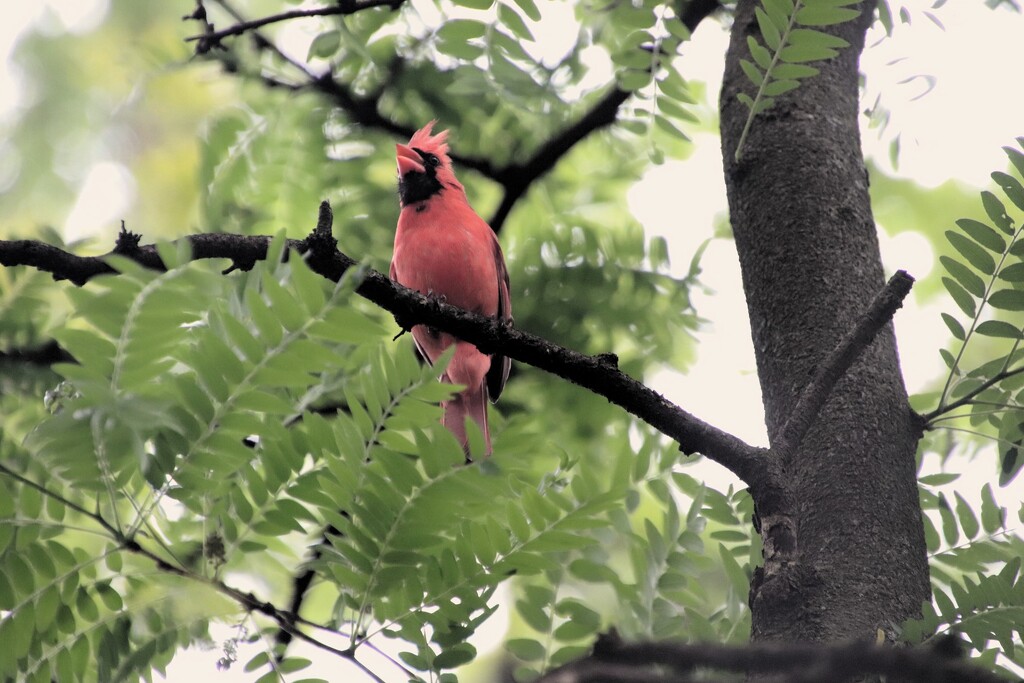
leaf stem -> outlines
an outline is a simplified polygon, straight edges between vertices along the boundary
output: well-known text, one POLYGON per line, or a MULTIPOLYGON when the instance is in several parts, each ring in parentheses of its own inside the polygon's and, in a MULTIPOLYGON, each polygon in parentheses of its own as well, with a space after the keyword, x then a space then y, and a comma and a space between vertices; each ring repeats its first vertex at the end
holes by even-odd
MULTIPOLYGON (((979 323, 981 315, 994 287, 997 276, 1012 248, 1024 230, 1024 224, 1015 233, 1011 240, 1002 253, 999 261, 989 278, 985 291, 981 299, 976 313, 971 322, 970 328, 966 333, 962 344, 947 377, 940 399, 938 407, 926 417, 930 418, 947 410, 951 406, 945 406, 945 402, 952 387, 952 382, 970 340, 979 323)), ((1004 371, 1012 359, 1012 350, 1004 366, 1004 371)), ((995 383, 987 383, 982 387, 987 388, 995 383)), ((968 395, 972 397, 978 394, 977 390, 968 395)), ((1015 351, 1020 340, 1013 345, 1015 351)))
POLYGON ((796 17, 803 4, 802 0, 796 0, 794 8, 785 31, 781 36, 778 47, 774 52, 770 63, 755 96, 735 151, 734 158, 737 163, 742 159, 742 149, 752 125, 753 120, 757 113, 757 108, 763 97, 764 92, 771 79, 771 75, 780 58, 781 53, 786 45, 796 22, 796 17))

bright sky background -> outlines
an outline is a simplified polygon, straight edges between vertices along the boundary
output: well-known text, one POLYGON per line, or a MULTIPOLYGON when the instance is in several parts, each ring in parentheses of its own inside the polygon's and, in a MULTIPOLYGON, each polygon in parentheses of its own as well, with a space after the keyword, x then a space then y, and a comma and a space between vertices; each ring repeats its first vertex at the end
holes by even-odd
MULTIPOLYGON (((905 5, 912 15, 911 25, 898 25, 893 38, 884 40, 880 29, 873 32, 861 64, 868 77, 864 106, 870 105, 880 90, 893 119, 884 138, 873 130, 863 130, 865 152, 884 170, 932 187, 952 177, 979 188, 987 186, 989 172, 1007 166, 1001 147, 1024 133, 1024 89, 1014 86, 1011 77, 984 79, 994 64, 1019 65, 1024 18, 1007 10, 990 10, 979 0, 950 2, 934 12, 946 28, 941 29, 924 16, 932 2, 891 0, 894 10, 905 5), (888 143, 895 132, 902 132, 902 151, 897 171, 888 164, 888 143), (920 73, 936 77, 934 90, 915 100, 924 89, 920 81, 901 82, 920 73)), ((666 372, 654 379, 655 388, 700 417, 753 443, 766 444, 759 391, 735 251, 731 241, 715 240, 704 255, 702 280, 708 291, 694 293, 697 310, 710 321, 701 334, 698 361, 686 376, 666 372)), ((725 217, 726 203, 718 137, 698 132, 694 154, 685 162, 671 161, 651 169, 629 194, 629 205, 650 234, 667 237, 675 269, 683 274, 696 247, 713 233, 715 223, 725 217), (685 195, 685 212, 678 211, 678 196, 685 195)), ((949 336, 939 317, 947 302, 922 303, 914 294, 895 318, 907 388, 914 393, 943 373, 936 346, 949 336)), ((70 238, 108 227, 130 207, 134 197, 134 181, 123 165, 100 161, 84 179, 79 201, 70 212, 64 227, 70 238)), ((19 33, 48 13, 73 33, 94 28, 107 11, 107 0, 36 0, 32 2, 6 2, 0 12, 0 60, 6 60, 19 33)), ((706 82, 717 99, 727 35, 716 22, 704 22, 686 49, 681 71, 689 79, 706 82)), ((890 238, 883 229, 880 236, 887 274, 901 267, 919 279, 929 276, 934 256, 927 241, 911 232, 890 238)), ((179 657, 168 673, 168 681, 213 680, 228 683, 253 679, 238 666, 224 673, 213 669, 220 650, 179 657)), ((570 5, 564 3, 541 3, 549 29, 537 28, 538 46, 524 45, 536 54, 556 58, 565 52, 570 31, 558 29, 573 18, 570 5)), ((21 95, 17 72, 8 65, 0 70, 0 125, 11 115, 21 95)), ((1019 477, 1014 490, 997 492, 1013 518, 1024 489, 1024 477, 1019 477)), ((309 27, 296 23, 286 29, 299 47, 291 52, 304 55, 301 43, 313 37, 309 27)), ((336 658, 329 665, 302 672, 340 681, 336 658)), ((718 466, 704 468, 710 484, 721 485, 733 479, 718 466)), ((505 620, 500 613, 489 621, 497 631, 482 637, 480 642, 500 637, 505 620)), ((438 20, 432 4, 416 3, 428 23, 438 20)), ((600 67, 594 72, 594 84, 608 80, 600 67)), ((981 469, 986 479, 993 468, 987 461, 981 469)), ((225 630, 217 636, 227 638, 232 632, 225 630)))

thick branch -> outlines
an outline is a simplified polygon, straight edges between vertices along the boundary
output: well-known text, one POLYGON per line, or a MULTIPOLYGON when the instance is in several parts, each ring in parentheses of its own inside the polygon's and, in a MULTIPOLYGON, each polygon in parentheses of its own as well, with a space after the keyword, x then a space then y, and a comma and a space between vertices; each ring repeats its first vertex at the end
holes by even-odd
MULTIPOLYGON (((421 323, 440 329, 473 343, 486 353, 499 352, 519 361, 557 375, 608 399, 678 442, 685 453, 699 452, 728 468, 753 487, 768 480, 768 462, 763 451, 694 417, 641 383, 619 371, 614 354, 588 356, 557 345, 529 333, 424 296, 395 283, 382 273, 366 268, 355 292, 392 313, 405 329, 421 323)), ((52 246, 29 241, 0 241, 0 265, 28 265, 80 285, 99 274, 116 272, 100 257, 79 257, 52 246)), ((228 258, 234 267, 245 269, 265 257, 270 237, 217 234, 190 235, 194 258, 228 258)), ((308 255, 308 263, 318 274, 336 282, 357 262, 337 249, 335 241, 323 228, 331 210, 325 201, 321 207, 320 228, 303 241, 288 240, 289 248, 308 255)), ((138 238, 130 233, 123 233, 114 251, 154 270, 164 268, 153 246, 125 246, 138 238)))
POLYGON ((885 325, 889 323, 913 286, 914 278, 904 271, 899 269, 888 281, 853 327, 818 367, 814 376, 804 388, 774 447, 778 453, 787 454, 798 448, 837 383, 846 373, 852 364, 870 344, 885 325))
POLYGON ((691 673, 699 667, 721 671, 781 676, 794 683, 839 683, 870 675, 882 675, 903 681, 958 683, 993 683, 1004 680, 994 674, 957 659, 951 659, 934 649, 879 646, 868 642, 853 642, 833 645, 776 643, 743 645, 689 644, 663 642, 623 644, 614 636, 600 636, 592 656, 566 664, 538 679, 538 683, 587 683, 610 680, 604 670, 626 666, 638 668, 640 672, 664 668, 670 673, 663 678, 654 680, 673 681, 671 674, 691 673))

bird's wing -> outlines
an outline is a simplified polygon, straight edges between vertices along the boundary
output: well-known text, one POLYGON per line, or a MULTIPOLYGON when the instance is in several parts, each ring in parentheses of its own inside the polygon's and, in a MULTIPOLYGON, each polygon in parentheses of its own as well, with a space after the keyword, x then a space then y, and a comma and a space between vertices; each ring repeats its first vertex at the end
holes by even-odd
MULTIPOLYGON (((508 272, 500 245, 496 237, 493 242, 494 248, 494 255, 498 280, 498 289, 499 297, 497 313, 498 319, 513 322, 510 297, 510 282, 508 272)), ((487 375, 487 386, 489 396, 492 402, 497 401, 504 387, 510 372, 511 359, 502 355, 493 355, 487 375)))

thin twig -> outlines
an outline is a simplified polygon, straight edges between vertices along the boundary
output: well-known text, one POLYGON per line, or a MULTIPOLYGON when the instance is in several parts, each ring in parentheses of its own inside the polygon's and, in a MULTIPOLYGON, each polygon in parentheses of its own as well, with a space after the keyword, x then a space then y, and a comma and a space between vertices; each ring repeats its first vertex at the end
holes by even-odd
POLYGON ((941 405, 934 410, 924 415, 923 418, 928 427, 933 426, 935 419, 939 416, 971 403, 972 399, 979 395, 989 388, 1001 381, 1024 372, 1024 365, 1012 370, 1006 370, 995 375, 959 399, 946 405, 941 405))
POLYGON ((368 9, 379 7, 386 7, 396 11, 406 0, 366 0, 356 1, 348 0, 334 6, 292 10, 248 21, 240 21, 227 29, 213 30, 211 24, 207 24, 208 30, 204 33, 184 38, 188 42, 197 42, 197 53, 202 54, 219 45, 224 38, 241 35, 271 24, 299 18, 320 17, 338 15, 344 16, 368 9))
POLYGON ((779 454, 789 454, 798 447, 817 417, 836 384, 879 333, 891 320, 912 287, 914 278, 901 269, 895 273, 873 300, 866 311, 853 327, 818 367, 817 372, 803 390, 773 447, 779 454))

